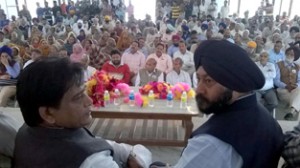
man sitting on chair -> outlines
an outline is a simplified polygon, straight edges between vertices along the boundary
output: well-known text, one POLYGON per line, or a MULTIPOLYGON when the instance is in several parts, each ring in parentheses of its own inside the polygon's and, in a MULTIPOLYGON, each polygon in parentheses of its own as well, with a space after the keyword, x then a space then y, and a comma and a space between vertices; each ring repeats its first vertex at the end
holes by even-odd
POLYGON ((183 70, 181 69, 183 65, 183 60, 179 57, 178 57, 173 60, 173 70, 169 73, 168 73, 166 78, 166 82, 172 84, 170 85, 175 85, 176 83, 183 82, 189 84, 189 86, 193 86, 191 84, 191 78, 189 74, 183 70))
POLYGON ((155 59, 153 58, 149 58, 146 63, 145 68, 142 69, 138 72, 135 84, 135 86, 141 86, 145 85, 149 82, 155 81, 162 82, 164 81, 164 77, 163 73, 159 70, 155 68, 157 63, 155 59))
POLYGON ((78 63, 73 63, 67 58, 50 57, 42 60, 37 60, 25 69, 21 74, 18 80, 17 87, 17 98, 25 123, 18 131, 15 142, 14 159, 14 167, 77 167, 84 168, 88 167, 107 168, 132 167, 132 164, 139 165, 134 167, 149 167, 151 160, 151 152, 141 145, 132 146, 127 144, 119 144, 115 142, 106 140, 99 137, 95 137, 85 126, 89 125, 92 121, 91 111, 92 101, 87 95, 85 91, 84 77, 82 65, 78 63), (137 147, 146 152, 147 156, 142 158, 142 161, 135 156, 140 155, 133 149, 137 147), (130 154, 132 152, 136 153, 130 154))
POLYGON ((113 50, 111 53, 111 61, 106 62, 102 67, 102 70, 106 71, 107 73, 116 79, 121 81, 122 82, 129 84, 130 82, 130 70, 127 64, 123 64, 121 61, 121 53, 117 50, 113 50))

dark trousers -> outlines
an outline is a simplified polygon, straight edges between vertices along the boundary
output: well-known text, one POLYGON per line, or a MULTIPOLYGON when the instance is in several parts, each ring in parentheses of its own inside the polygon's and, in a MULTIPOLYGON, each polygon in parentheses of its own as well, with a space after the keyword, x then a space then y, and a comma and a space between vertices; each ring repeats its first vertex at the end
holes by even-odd
POLYGON ((274 89, 273 88, 268 90, 262 91, 257 91, 256 94, 257 100, 263 104, 267 109, 270 113, 272 113, 275 107, 276 108, 278 104, 278 101, 277 96, 274 89))

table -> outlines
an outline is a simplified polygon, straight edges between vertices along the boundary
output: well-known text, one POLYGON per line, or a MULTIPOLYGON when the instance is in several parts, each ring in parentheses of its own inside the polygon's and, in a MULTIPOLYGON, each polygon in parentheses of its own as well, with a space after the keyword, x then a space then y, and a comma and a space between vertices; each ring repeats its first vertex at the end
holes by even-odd
POLYGON ((188 100, 188 106, 185 108, 180 108, 180 101, 174 100, 173 107, 166 107, 166 100, 155 100, 154 107, 142 107, 130 106, 127 104, 122 104, 118 106, 111 104, 107 107, 93 107, 91 113, 94 120, 89 127, 95 135, 99 135, 104 138, 113 140, 120 143, 137 144, 160 146, 185 146, 192 132, 193 126, 192 117, 199 115, 195 100, 193 99, 188 100))

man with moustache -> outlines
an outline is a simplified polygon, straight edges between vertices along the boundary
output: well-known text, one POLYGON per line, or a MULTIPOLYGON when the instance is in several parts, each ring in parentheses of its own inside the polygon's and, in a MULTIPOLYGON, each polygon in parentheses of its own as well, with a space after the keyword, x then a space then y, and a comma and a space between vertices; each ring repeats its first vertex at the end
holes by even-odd
POLYGON ((121 53, 117 50, 112 50, 111 53, 111 61, 110 61, 107 62, 103 65, 102 70, 106 71, 108 74, 116 79, 121 81, 121 82, 129 84, 130 80, 130 70, 128 65, 121 62, 121 53))
POLYGON ((202 43, 196 51, 194 59, 198 83, 196 90, 196 99, 197 105, 200 111, 206 114, 213 114, 208 120, 193 132, 175 168, 236 168, 240 167, 247 168, 276 168, 280 157, 283 145, 283 134, 279 125, 272 117, 264 107, 257 102, 254 91, 262 88, 265 82, 265 78, 260 70, 248 56, 245 50, 236 45, 224 40, 220 41, 214 40, 209 40, 202 43))

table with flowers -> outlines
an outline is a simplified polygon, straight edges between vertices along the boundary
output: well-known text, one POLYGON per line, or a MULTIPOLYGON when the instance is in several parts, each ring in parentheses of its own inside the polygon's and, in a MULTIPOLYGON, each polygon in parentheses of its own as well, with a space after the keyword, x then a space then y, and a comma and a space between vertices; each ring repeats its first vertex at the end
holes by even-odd
POLYGON ((107 75, 100 74, 104 72, 98 72, 95 77, 92 77, 87 84, 87 91, 89 95, 93 100, 94 105, 91 110, 92 112, 93 122, 89 125, 89 129, 96 135, 104 138, 113 140, 120 143, 137 144, 160 146, 185 146, 192 132, 193 126, 192 117, 199 115, 194 98, 194 93, 192 89, 183 84, 180 84, 173 86, 163 83, 152 82, 142 87, 129 87, 128 85, 114 81, 114 79, 109 77, 106 79, 107 75), (180 105, 180 97, 182 90, 185 90, 188 94, 187 106, 183 108, 180 105), (173 106, 167 106, 167 101, 165 98, 167 93, 171 90, 174 95, 173 106), (147 94, 150 90, 154 91, 156 99, 154 99, 154 107, 148 105, 149 102, 147 94), (121 93, 121 103, 116 105, 112 102, 117 96, 113 94, 115 89, 118 89, 121 93), (135 93, 135 101, 134 105, 130 104, 127 96, 132 89, 135 93), (110 94, 110 99, 109 103, 105 103, 103 99, 104 90, 108 90, 110 94), (97 86, 98 83, 108 80, 107 87, 97 86), (103 90, 95 90, 100 88, 103 90), (96 83, 94 79, 98 80, 96 83))

